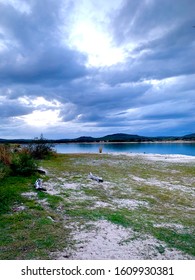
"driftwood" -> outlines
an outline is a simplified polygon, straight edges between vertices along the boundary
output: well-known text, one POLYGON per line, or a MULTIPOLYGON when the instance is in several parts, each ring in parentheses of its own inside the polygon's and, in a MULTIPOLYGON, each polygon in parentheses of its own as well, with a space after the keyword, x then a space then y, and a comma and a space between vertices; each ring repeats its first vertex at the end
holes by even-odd
POLYGON ((45 191, 47 190, 42 186, 42 181, 44 180, 40 179, 37 179, 34 185, 36 189, 36 190, 45 191))
POLYGON ((98 182, 103 182, 103 179, 102 178, 95 175, 94 175, 90 172, 88 176, 88 178, 93 179, 91 180, 96 180, 98 182))
POLYGON ((40 168, 38 168, 37 171, 39 174, 44 174, 44 176, 47 172, 44 170, 40 168))

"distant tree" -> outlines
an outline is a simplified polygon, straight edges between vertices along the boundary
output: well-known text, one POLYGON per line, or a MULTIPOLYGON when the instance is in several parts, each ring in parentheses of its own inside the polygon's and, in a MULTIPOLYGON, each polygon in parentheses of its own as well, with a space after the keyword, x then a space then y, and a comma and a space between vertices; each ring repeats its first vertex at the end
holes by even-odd
POLYGON ((47 158, 52 155, 55 151, 54 150, 54 145, 51 143, 48 142, 50 141, 43 137, 43 134, 41 134, 39 139, 37 136, 28 146, 28 149, 30 153, 33 157, 33 158, 38 159, 43 159, 47 158))

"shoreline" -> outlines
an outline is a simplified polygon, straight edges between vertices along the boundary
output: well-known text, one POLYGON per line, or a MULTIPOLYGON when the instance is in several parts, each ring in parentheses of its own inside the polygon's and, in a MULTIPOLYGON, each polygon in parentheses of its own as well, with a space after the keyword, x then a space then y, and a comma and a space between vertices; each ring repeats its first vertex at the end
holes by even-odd
POLYGON ((193 140, 188 140, 190 141, 184 140, 177 140, 173 141, 129 141, 125 142, 121 141, 117 141, 111 142, 112 141, 106 142, 108 141, 90 142, 62 142, 60 143, 56 142, 52 143, 55 145, 68 144, 101 144, 99 145, 106 144, 184 144, 195 144, 195 141, 193 140))

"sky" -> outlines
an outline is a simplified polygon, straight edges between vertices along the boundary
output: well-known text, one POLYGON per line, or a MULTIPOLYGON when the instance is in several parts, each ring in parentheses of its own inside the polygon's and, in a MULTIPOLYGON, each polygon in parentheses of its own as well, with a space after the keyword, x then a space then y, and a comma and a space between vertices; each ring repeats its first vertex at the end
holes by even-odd
POLYGON ((187 0, 73 0, 0 0, 0 138, 33 138, 43 134, 47 139, 75 138, 81 136, 92 136, 97 137, 115 133, 125 133, 146 136, 166 136, 170 135, 181 136, 195 132, 195 0, 187 0))

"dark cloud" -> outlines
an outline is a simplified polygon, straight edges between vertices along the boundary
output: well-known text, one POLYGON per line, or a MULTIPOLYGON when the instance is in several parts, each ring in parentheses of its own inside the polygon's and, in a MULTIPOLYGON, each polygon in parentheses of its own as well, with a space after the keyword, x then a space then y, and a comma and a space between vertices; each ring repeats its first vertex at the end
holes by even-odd
POLYGON ((83 67, 79 62, 83 56, 77 53, 66 48, 57 47, 49 49, 47 46, 42 52, 38 51, 30 56, 23 56, 23 57, 15 55, 14 57, 8 55, 1 57, 3 61, 7 59, 7 64, 0 66, 0 78, 6 83, 39 83, 41 82, 50 84, 58 82, 59 83, 63 83, 68 80, 76 79, 86 75, 87 72, 84 66, 83 67))
POLYGON ((33 110, 33 108, 27 107, 15 101, 11 102, 9 101, 7 101, 2 104, 0 104, 0 114, 1 118, 6 118, 15 117, 28 114, 32 112, 33 110))
POLYGON ((87 72, 84 64, 86 57, 82 54, 76 51, 72 50, 67 46, 63 46, 59 39, 60 33, 59 29, 60 27, 59 14, 62 1, 50 1, 52 0, 40 1, 30 1, 31 7, 30 13, 23 13, 9 4, 0 4, 1 15, 0 24, 4 32, 4 42, 8 42, 4 52, 0 52, 0 79, 8 83, 40 83, 41 81, 51 83, 56 81, 61 82, 78 78, 86 75, 87 72))
POLYGON ((113 23, 113 32, 116 41, 119 45, 130 43, 135 46, 133 49, 129 50, 129 59, 127 60, 126 67, 119 71, 114 70, 111 74, 118 78, 118 82, 126 82, 128 79, 132 81, 143 79, 163 79, 168 77, 191 74, 195 72, 194 64, 192 59, 195 47, 194 44, 194 31, 192 27, 194 22, 194 18, 195 2, 192 0, 184 1, 186 0, 172 1, 165 0, 155 1, 125 1, 123 7, 114 18, 113 23))
MULTIPOLYGON (((194 17, 195 3, 193 0, 178 0, 177 3, 172 0, 158 0, 160 1, 150 0, 151 1, 143 0, 144 1, 137 0, 131 1, 125 0, 121 9, 116 14, 113 18, 112 24, 113 28, 113 32, 118 43, 121 44, 130 40, 134 41, 135 40, 139 43, 153 40, 154 37, 158 38, 162 36, 168 32, 173 28, 186 22, 194 21, 194 17)), ((188 25, 189 29, 193 26, 192 25, 188 25)))
POLYGON ((0 6, 1 13, 0 24, 4 28, 7 38, 10 38, 15 41, 13 42, 18 44, 21 50, 26 51, 30 50, 31 51, 35 48, 40 47, 47 43, 51 44, 50 40, 55 37, 56 41, 58 37, 56 32, 59 32, 57 28, 59 23, 60 12, 60 8, 62 4, 61 0, 57 1, 47 0, 41 1, 35 0, 33 1, 24 1, 29 7, 29 12, 23 12, 19 9, 8 3, 1 3, 0 6))
MULTIPOLYGON (((100 135, 109 133, 124 132, 146 135, 179 134, 193 132, 195 117, 193 109, 195 105, 194 91, 195 87, 195 69, 193 60, 195 49, 195 31, 192 27, 194 23, 195 0, 184 0, 172 1, 168 0, 150 1, 146 0, 122 1, 122 5, 115 9, 115 13, 104 14, 110 18, 102 21, 104 25, 109 22, 109 34, 112 38, 112 43, 125 52, 125 59, 120 63, 110 66, 87 67, 87 55, 78 50, 69 43, 72 23, 77 16, 77 5, 75 1, 61 0, 57 1, 49 0, 30 0, 22 2, 26 5, 26 10, 9 2, 0 3, 0 116, 3 121, 0 128, 0 134, 7 136, 29 137, 30 133, 39 133, 44 132, 53 139, 53 133, 59 138, 63 137, 66 130, 68 134, 67 137, 85 135, 100 135), (24 117, 36 110, 44 111, 51 110, 59 110, 59 117, 61 121, 56 121, 56 126, 46 127, 35 127, 30 130, 28 124, 22 121, 24 117)), ((99 12, 94 9, 94 14, 99 12)), ((91 7, 94 1, 90 1, 91 7)))

